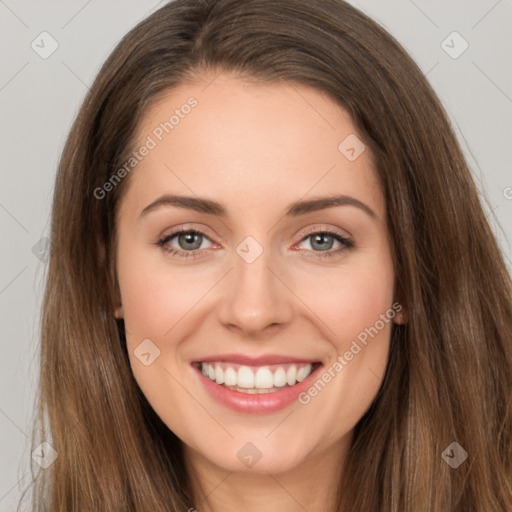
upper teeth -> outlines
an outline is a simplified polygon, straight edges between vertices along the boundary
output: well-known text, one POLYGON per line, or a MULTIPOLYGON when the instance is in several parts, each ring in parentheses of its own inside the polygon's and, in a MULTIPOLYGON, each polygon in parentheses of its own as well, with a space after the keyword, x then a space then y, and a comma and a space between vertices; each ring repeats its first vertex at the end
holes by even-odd
POLYGON ((228 363, 203 363, 201 365, 202 374, 219 384, 244 388, 269 389, 275 387, 282 387, 286 385, 292 386, 306 378, 312 372, 312 364, 297 364, 275 365, 256 367, 252 367, 228 363))

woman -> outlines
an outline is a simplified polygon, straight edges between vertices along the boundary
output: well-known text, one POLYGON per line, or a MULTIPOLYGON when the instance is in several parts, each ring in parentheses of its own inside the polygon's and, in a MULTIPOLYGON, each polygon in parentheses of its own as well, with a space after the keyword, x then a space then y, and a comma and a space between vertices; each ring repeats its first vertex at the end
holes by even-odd
POLYGON ((38 475, 34 491, 34 510, 71 511, 239 510, 426 511, 507 511, 512 509, 512 372, 510 278, 484 214, 471 175, 441 105, 419 69, 395 40, 366 16, 341 0, 234 1, 178 0, 167 4, 130 31, 107 60, 83 103, 64 150, 56 180, 52 221, 52 247, 43 312, 39 423, 34 446, 45 440, 55 450, 56 460, 38 475))

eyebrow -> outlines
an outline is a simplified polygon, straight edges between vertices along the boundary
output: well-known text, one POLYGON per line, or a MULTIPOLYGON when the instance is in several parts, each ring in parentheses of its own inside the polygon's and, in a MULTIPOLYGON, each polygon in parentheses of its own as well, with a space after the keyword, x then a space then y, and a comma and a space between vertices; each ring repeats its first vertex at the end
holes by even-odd
MULTIPOLYGON (((288 205, 285 211, 285 216, 290 217, 295 217, 333 207, 342 206, 352 206, 360 209, 370 216, 371 218, 376 219, 377 215, 367 204, 353 197, 345 195, 336 195, 307 200, 300 200, 288 205)), ((142 217, 155 210, 163 206, 172 206, 196 211, 202 213, 223 217, 228 215, 226 208, 221 204, 215 201, 209 199, 196 197, 165 194, 160 197, 145 207, 139 216, 142 217)))

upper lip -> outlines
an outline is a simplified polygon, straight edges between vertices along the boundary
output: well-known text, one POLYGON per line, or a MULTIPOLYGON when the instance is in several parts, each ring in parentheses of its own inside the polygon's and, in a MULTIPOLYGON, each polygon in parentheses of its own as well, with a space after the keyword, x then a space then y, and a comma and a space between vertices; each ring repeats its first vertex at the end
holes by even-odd
POLYGON ((319 362, 318 360, 310 358, 299 358, 291 356, 272 354, 257 356, 256 357, 239 354, 218 354, 195 359, 191 363, 212 362, 229 362, 242 365, 253 366, 274 365, 288 363, 310 363, 319 362))

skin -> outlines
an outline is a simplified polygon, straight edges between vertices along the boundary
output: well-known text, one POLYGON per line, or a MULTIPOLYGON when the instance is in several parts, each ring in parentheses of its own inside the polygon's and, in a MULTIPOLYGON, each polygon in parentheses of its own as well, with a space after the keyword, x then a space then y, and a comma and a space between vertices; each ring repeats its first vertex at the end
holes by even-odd
MULTIPOLYGON (((138 145, 192 95, 199 103, 133 170, 117 213, 118 238, 116 252, 121 304, 115 315, 125 319, 128 349, 135 378, 154 410, 183 442, 195 498, 194 507, 201 511, 262 510, 296 511, 300 504, 310 512, 330 510, 341 478, 343 463, 356 425, 376 396, 385 371, 392 323, 405 321, 405 310, 388 323, 307 406, 296 402, 275 414, 251 415, 232 411, 214 401, 203 387, 190 361, 213 354, 232 353, 252 355, 279 354, 322 361, 325 369, 348 350, 356 336, 377 321, 393 305, 395 278, 387 226, 385 201, 372 168, 372 156, 368 148, 353 162, 337 149, 342 140, 357 132, 347 112, 319 91, 294 84, 254 84, 224 72, 217 76, 205 74, 168 92, 145 113, 138 135, 138 145), (162 206, 141 217, 141 210, 165 193, 206 198, 222 203, 228 212, 225 218, 174 206, 162 206), (356 206, 344 205, 289 218, 283 214, 291 202, 336 194, 349 195, 365 203, 375 214, 375 218, 356 206), (155 243, 178 227, 195 228, 205 233, 198 258, 174 256, 155 243), (317 256, 323 254, 306 231, 314 227, 316 232, 336 230, 355 244, 336 253, 342 244, 328 237, 332 258, 317 256), (235 249, 249 235, 263 248, 263 253, 249 265, 235 249), (133 353, 144 339, 149 339, 160 349, 160 356, 147 367, 133 353), (263 457, 250 469, 236 455, 248 441, 256 445, 263 457)), ((176 236, 167 246, 187 251, 176 236)))

